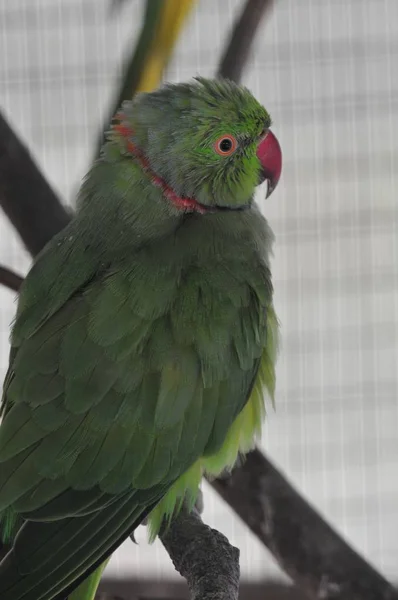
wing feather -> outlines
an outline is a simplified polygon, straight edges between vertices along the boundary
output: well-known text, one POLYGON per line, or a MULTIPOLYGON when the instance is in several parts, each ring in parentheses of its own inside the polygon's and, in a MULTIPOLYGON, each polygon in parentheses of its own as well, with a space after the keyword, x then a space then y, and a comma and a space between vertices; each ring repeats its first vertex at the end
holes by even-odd
POLYGON ((231 299, 220 291, 214 296, 214 287, 196 271, 184 278, 167 267, 149 269, 139 255, 128 272, 121 268, 91 281, 79 292, 71 296, 44 320, 37 316, 35 328, 26 322, 17 327, 16 339, 22 344, 13 350, 4 396, 5 416, 0 429, 0 509, 16 509, 25 520, 11 551, 0 567, 0 597, 4 600, 37 600, 38 589, 42 598, 47 600, 77 579, 87 569, 92 570, 162 497, 177 480, 203 455, 212 455, 220 448, 233 421, 245 404, 257 372, 265 325, 259 315, 260 302, 248 290, 231 299), (148 294, 139 293, 135 282, 138 275, 145 283, 148 294), (18 579, 15 574, 15 560, 23 576, 18 579), (35 368, 28 368, 33 355, 35 368))

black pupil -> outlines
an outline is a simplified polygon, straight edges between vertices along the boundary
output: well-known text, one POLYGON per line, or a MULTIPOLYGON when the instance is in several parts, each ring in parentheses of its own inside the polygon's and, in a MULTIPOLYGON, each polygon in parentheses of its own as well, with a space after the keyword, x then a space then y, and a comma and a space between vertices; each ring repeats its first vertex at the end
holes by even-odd
POLYGON ((226 138, 222 139, 219 145, 220 150, 223 152, 227 152, 231 150, 232 146, 232 142, 229 138, 226 138))

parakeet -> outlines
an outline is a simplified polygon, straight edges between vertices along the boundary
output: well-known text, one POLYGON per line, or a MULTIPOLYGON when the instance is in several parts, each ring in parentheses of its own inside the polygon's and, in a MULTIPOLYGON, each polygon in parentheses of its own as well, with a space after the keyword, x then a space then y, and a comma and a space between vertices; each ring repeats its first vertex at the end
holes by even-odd
POLYGON ((269 196, 281 174, 281 150, 270 128, 270 116, 247 89, 229 81, 198 78, 187 83, 166 84, 154 92, 140 94, 124 104, 116 116, 100 156, 81 185, 74 220, 47 245, 35 261, 20 291, 16 318, 12 329, 9 368, 5 379, 0 430, 0 515, 3 540, 12 542, 11 549, 0 564, 0 600, 47 600, 68 596, 93 598, 93 584, 110 555, 147 517, 152 539, 165 519, 170 519, 184 500, 193 503, 203 474, 217 475, 252 447, 263 420, 265 393, 273 398, 278 334, 269 261, 274 236, 253 199, 256 186, 267 178, 269 196))

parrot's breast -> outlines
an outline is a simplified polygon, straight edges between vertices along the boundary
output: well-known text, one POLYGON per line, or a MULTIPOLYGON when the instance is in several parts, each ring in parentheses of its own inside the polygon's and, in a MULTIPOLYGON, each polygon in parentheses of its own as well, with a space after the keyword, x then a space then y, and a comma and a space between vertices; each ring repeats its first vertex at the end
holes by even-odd
POLYGON ((97 510, 110 499, 133 493, 137 517, 152 505, 158 503, 150 519, 152 533, 157 531, 164 516, 170 517, 186 495, 193 501, 203 473, 216 474, 233 465, 239 453, 247 451, 260 431, 264 407, 264 391, 273 397, 277 326, 272 304, 272 289, 267 261, 247 231, 243 236, 239 222, 231 235, 225 235, 205 217, 187 220, 173 235, 145 246, 120 260, 74 295, 23 340, 16 350, 6 388, 7 413, 0 428, 0 461, 11 475, 0 491, 0 511, 12 507, 13 514, 52 519, 63 518, 74 501, 74 516, 85 515, 87 503, 97 510))
POLYGON ((204 473, 215 475, 233 466, 240 452, 247 453, 260 433, 264 414, 264 394, 274 397, 274 365, 277 342, 277 321, 273 310, 268 267, 256 252, 237 253, 237 247, 209 238, 207 252, 201 253, 194 243, 174 246, 173 251, 155 252, 141 256, 127 277, 131 286, 128 295, 130 306, 134 305, 134 314, 148 324, 141 348, 143 362, 152 374, 154 408, 150 418, 155 420, 155 425, 176 441, 170 454, 168 477, 173 480, 172 487, 149 518, 151 535, 155 536, 165 515, 169 517, 185 496, 194 501, 200 480, 204 473))

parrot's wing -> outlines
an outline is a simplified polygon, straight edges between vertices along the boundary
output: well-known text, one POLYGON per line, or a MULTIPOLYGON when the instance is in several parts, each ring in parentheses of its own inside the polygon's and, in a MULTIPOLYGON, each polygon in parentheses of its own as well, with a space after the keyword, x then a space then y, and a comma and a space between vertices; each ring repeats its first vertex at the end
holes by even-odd
MULTIPOLYGON (((143 372, 142 358, 139 353, 115 351, 114 344, 95 343, 87 333, 91 324, 95 331, 96 312, 90 312, 90 304, 98 290, 86 301, 85 296, 76 296, 69 301, 17 350, 13 365, 13 376, 6 390, 6 401, 9 407, 0 429, 0 509, 10 506, 27 520, 17 535, 13 548, 0 567, 0 597, 4 600, 21 598, 35 600, 50 597, 72 582, 98 559, 103 561, 150 511, 170 484, 166 473, 176 464, 171 455, 172 449, 177 450, 182 422, 165 433, 155 426, 152 412, 159 393, 160 374, 143 372), (132 490, 134 479, 146 489, 132 490)), ((132 343, 119 338, 119 347, 125 345, 129 349, 132 343)))
MULTIPOLYGON (((91 282, 82 292, 74 295, 27 337, 17 349, 5 394, 8 409, 0 428, 0 511, 11 509, 27 519, 16 538, 13 549, 0 566, 0 596, 2 600, 28 600, 47 599, 108 556, 156 504, 172 484, 207 448, 208 452, 219 447, 231 422, 242 407, 259 361, 253 359, 244 371, 231 358, 228 378, 225 372, 225 357, 213 355, 211 345, 205 357, 178 338, 181 328, 172 330, 169 313, 141 316, 134 308, 134 289, 127 288, 124 275, 117 273, 91 282), (207 368, 213 381, 204 387, 202 374, 207 368)), ((155 311, 149 297, 141 311, 155 311)), ((237 309, 231 304, 231 323, 238 319, 237 309)), ((216 322, 208 337, 218 339, 216 322)), ((153 287, 153 301, 159 303, 158 288, 153 287)))
POLYGON ((84 575, 81 583, 70 592, 64 591, 58 596, 59 600, 82 600, 94 600, 97 596, 97 591, 103 572, 109 561, 109 559, 104 561, 88 575, 84 575))
POLYGON ((36 258, 35 262, 22 284, 19 295, 16 319, 11 336, 11 344, 8 369, 3 385, 3 392, 0 410, 0 415, 4 414, 7 410, 6 392, 14 374, 13 365, 18 346, 26 339, 32 335, 74 295, 78 292, 94 277, 99 275, 107 266, 101 258, 98 246, 90 240, 88 235, 77 235, 77 222, 73 219, 66 228, 53 237, 36 258))
POLYGON ((17 351, 17 347, 11 346, 9 354, 9 365, 4 379, 3 386, 3 392, 1 400, 0 409, 0 417, 3 417, 7 410, 6 392, 12 380, 13 376, 13 364, 15 356, 17 351))
POLYGON ((53 598, 59 594, 62 599, 71 592, 87 577, 88 573, 99 566, 126 538, 152 509, 156 502, 145 507, 136 504, 132 492, 123 495, 112 505, 94 513, 91 519, 74 517, 47 523, 26 522, 17 536, 13 548, 1 563, 0 573, 1 577, 0 582, 1 598, 5 600, 37 600, 53 598))
POLYGON ((66 228, 53 237, 38 255, 20 289, 16 319, 11 338, 11 346, 17 346, 41 327, 44 322, 58 311, 71 297, 85 286, 87 282, 105 270, 107 266, 103 259, 98 241, 90 238, 90 232, 82 233, 82 226, 75 217, 66 228))

